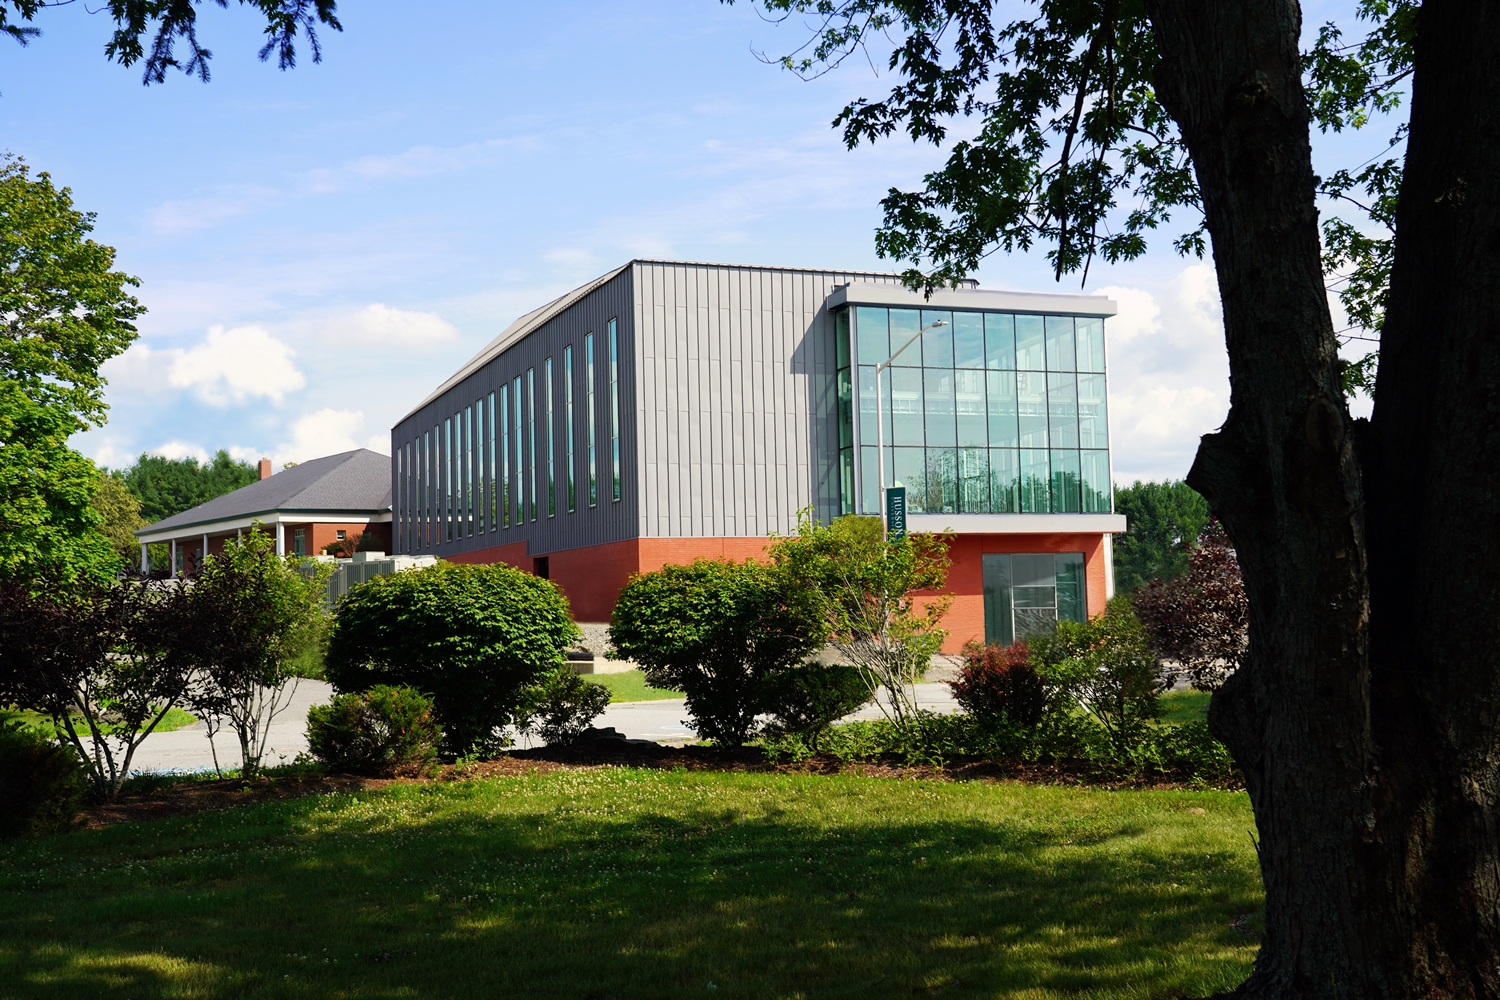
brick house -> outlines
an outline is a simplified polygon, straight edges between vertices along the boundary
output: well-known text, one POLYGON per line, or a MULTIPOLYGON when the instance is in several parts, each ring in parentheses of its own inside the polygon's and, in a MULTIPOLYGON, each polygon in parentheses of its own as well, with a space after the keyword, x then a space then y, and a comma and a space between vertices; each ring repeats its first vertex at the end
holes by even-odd
POLYGON ((275 534, 277 554, 315 555, 330 543, 368 532, 376 537, 380 551, 391 552, 391 459, 365 448, 307 461, 273 475, 270 459, 261 459, 259 481, 134 532, 142 545, 141 572, 150 572, 148 545, 169 544, 171 575, 192 575, 201 567, 205 554, 222 553, 225 541, 256 525, 275 534))

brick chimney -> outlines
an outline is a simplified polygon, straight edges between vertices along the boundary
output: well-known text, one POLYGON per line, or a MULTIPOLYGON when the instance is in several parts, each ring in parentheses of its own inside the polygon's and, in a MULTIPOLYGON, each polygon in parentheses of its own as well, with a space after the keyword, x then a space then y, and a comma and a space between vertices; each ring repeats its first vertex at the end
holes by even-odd
POLYGON ((264 457, 259 460, 259 479, 263 480, 270 477, 273 474, 272 469, 272 461, 268 458, 264 457))

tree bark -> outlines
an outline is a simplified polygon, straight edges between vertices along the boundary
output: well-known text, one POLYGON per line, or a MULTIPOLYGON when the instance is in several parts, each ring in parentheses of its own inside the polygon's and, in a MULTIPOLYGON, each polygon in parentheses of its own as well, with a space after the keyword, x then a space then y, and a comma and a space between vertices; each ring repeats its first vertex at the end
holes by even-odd
POLYGON ((1159 49, 1158 94, 1180 127, 1196 169, 1220 287, 1231 376, 1231 410, 1222 429, 1204 438, 1188 481, 1208 498, 1236 545, 1250 602, 1249 657, 1213 701, 1209 722, 1244 769, 1258 822, 1267 929, 1254 974, 1237 992, 1246 997, 1500 997, 1500 810, 1496 587, 1485 579, 1497 546, 1500 342, 1495 335, 1500 243, 1496 222, 1499 16, 1476 1, 1430 0, 1422 12, 1408 158, 1374 424, 1358 436, 1345 406, 1320 257, 1307 106, 1298 51, 1301 12, 1294 0, 1147 0, 1159 49))

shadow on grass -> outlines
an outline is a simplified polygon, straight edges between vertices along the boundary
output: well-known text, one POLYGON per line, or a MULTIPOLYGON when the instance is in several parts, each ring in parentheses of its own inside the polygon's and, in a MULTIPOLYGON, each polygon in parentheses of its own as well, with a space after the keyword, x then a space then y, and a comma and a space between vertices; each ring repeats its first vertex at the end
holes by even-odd
POLYGON ((518 813, 499 783, 407 789, 395 795, 304 800, 44 841, 10 851, 0 883, 0 997, 432 997, 799 997, 1059 995, 1158 996, 1213 993, 1246 975, 1254 944, 1230 927, 1236 917, 1259 906, 1258 887, 1246 860, 1221 844, 1123 817, 1013 821, 965 817, 962 801, 939 805, 930 821, 911 812, 847 813, 832 795, 819 822, 760 797, 751 810, 697 807, 663 812, 613 796, 548 799, 518 813))

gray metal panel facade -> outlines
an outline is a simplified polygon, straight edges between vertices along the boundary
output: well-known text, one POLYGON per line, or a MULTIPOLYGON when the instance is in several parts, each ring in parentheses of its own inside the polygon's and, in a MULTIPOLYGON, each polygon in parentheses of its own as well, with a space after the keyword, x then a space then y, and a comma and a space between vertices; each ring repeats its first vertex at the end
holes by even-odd
MULTIPOLYGON (((632 472, 636 460, 634 319, 630 270, 625 272, 571 304, 461 382, 403 420, 392 430, 393 536, 396 553, 450 556, 525 541, 530 556, 635 537, 639 532, 639 502, 632 472), (485 406, 484 434, 476 431, 479 459, 474 478, 479 494, 487 498, 495 478, 489 459, 488 417, 489 397, 521 376, 524 394, 528 371, 534 372, 536 404, 535 430, 530 432, 530 402, 523 405, 521 454, 528 462, 535 437, 536 518, 512 519, 509 526, 491 523, 491 517, 458 520, 459 536, 448 539, 446 522, 438 521, 436 538, 424 537, 423 511, 442 512, 446 455, 430 444, 424 457, 419 445, 436 430, 440 438, 447 419, 463 416, 478 401, 485 406), (611 500, 608 326, 611 318, 618 322, 622 498, 611 500), (595 429, 598 482, 597 503, 588 504, 585 335, 594 334, 595 429), (567 511, 563 349, 573 348, 574 464, 577 486, 575 510, 567 511), (554 513, 547 512, 544 360, 553 362, 553 455, 556 495, 554 513)), ((517 477, 512 456, 512 479, 529 494, 530 476, 517 477)), ((508 417, 514 425, 515 399, 511 399, 508 417)), ((514 457, 519 445, 512 439, 509 449, 514 457)))
POLYGON ((799 509, 811 505, 825 522, 838 514, 839 495, 834 337, 826 300, 835 287, 852 282, 900 284, 894 274, 803 270, 637 260, 631 271, 635 302, 635 424, 640 430, 639 535, 646 537, 727 537, 791 533, 799 509))

